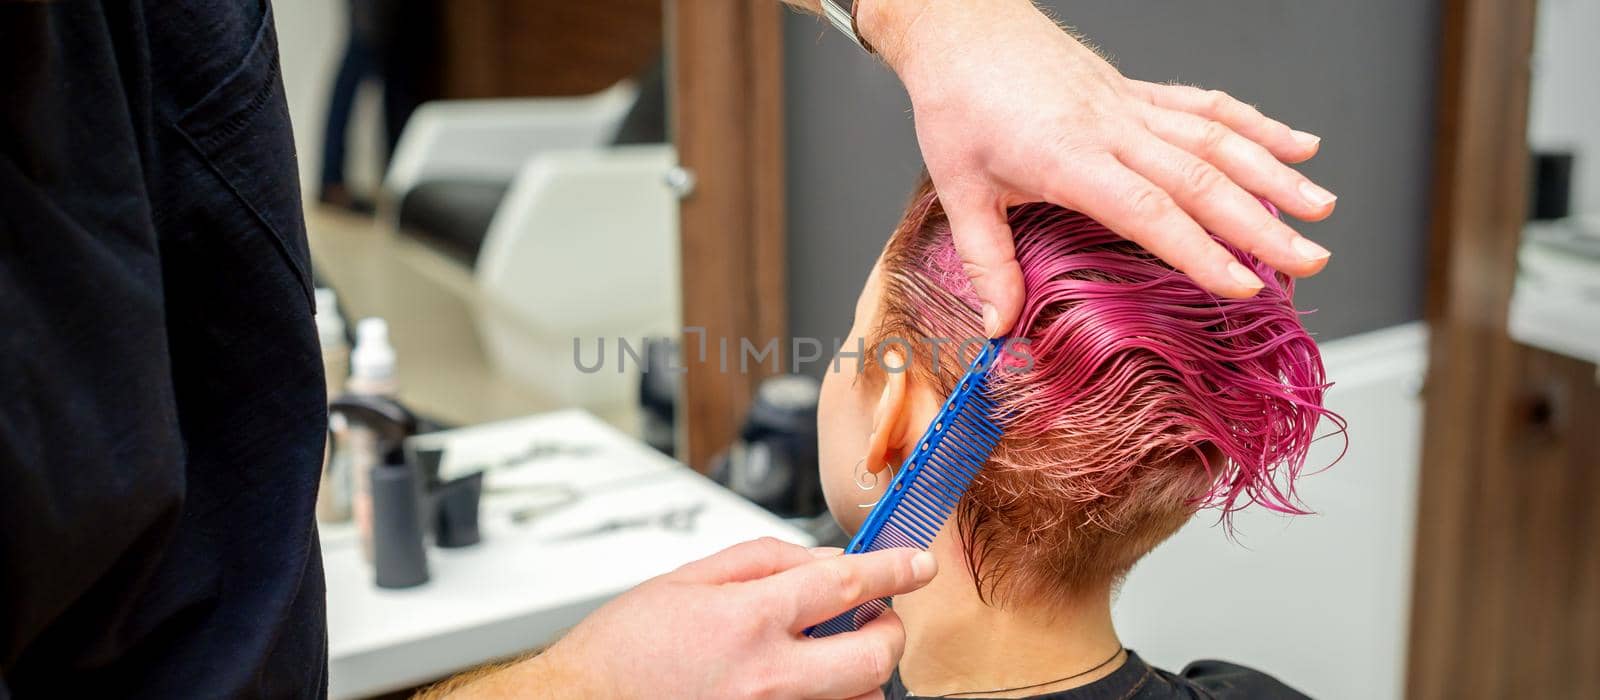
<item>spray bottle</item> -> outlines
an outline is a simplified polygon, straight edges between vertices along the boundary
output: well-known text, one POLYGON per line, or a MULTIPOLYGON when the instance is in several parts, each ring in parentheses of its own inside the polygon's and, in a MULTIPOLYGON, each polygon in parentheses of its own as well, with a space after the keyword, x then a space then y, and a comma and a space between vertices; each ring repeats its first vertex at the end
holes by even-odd
MULTIPOLYGON (((373 506, 371 480, 373 470, 382 463, 378 435, 372 428, 357 421, 350 421, 341 426, 344 436, 335 438, 348 462, 352 488, 351 510, 364 557, 370 562, 373 557, 373 506)), ((348 394, 371 396, 393 399, 397 391, 395 351, 389 341, 387 324, 382 318, 365 318, 358 323, 356 344, 351 356, 351 372, 345 388, 348 394)))

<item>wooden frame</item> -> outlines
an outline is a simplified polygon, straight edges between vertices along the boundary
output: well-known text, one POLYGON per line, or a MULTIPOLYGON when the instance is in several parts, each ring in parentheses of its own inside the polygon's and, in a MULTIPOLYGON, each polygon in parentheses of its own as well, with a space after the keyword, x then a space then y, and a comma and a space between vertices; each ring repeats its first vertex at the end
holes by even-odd
POLYGON ((1448 0, 1444 6, 1444 39, 1436 153, 1428 311, 1431 333, 1406 695, 1413 698, 1600 697, 1600 508, 1593 501, 1600 492, 1600 392, 1592 365, 1518 345, 1507 336, 1507 316, 1526 201, 1527 115, 1535 0, 1448 0))
POLYGON ((585 95, 608 88, 620 79, 636 77, 657 62, 664 38, 661 0, 450 0, 436 4, 443 99, 474 99, 519 96, 585 95))
POLYGON ((696 185, 681 207, 683 317, 684 327, 704 330, 685 334, 682 354, 688 370, 680 400, 680 458, 704 472, 715 454, 732 442, 762 374, 771 372, 774 361, 750 364, 748 373, 740 370, 741 339, 763 348, 769 341, 787 343, 784 259, 784 187, 781 4, 772 1, 718 0, 668 0, 667 24, 674 137, 681 164, 695 176, 696 185))

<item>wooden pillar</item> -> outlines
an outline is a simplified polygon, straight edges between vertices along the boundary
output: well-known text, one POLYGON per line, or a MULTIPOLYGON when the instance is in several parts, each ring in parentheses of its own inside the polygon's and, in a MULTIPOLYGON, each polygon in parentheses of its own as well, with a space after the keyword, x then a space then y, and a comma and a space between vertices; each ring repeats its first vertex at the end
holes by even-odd
POLYGON ((705 359, 699 356, 701 333, 685 333, 682 356, 688 368, 678 417, 687 423, 679 456, 696 469, 706 470, 713 455, 732 441, 759 380, 772 369, 772 361, 740 371, 741 341, 747 339, 759 349, 775 339, 781 348, 787 341, 784 260, 784 191, 781 5, 773 0, 672 0, 668 7, 667 28, 671 57, 671 92, 674 139, 681 164, 693 174, 696 186, 681 206, 683 320, 685 327, 703 329, 705 359))
POLYGON ((1446 0, 1438 114, 1428 311, 1431 333, 1406 696, 1413 698, 1600 698, 1600 485, 1600 393, 1593 366, 1516 344, 1507 334, 1507 316, 1527 195, 1527 114, 1535 0, 1446 0))

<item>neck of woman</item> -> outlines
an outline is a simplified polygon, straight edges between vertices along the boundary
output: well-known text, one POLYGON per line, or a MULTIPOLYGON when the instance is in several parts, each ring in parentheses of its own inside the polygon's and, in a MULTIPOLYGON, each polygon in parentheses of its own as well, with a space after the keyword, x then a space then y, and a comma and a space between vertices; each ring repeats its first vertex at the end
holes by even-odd
POLYGON ((927 696, 1024 697, 1086 685, 1115 671, 1126 659, 1111 620, 1109 587, 1074 593, 1065 600, 1038 606, 1008 601, 1005 608, 991 606, 980 599, 958 543, 946 532, 937 537, 931 549, 939 560, 940 574, 926 587, 911 594, 896 597, 894 610, 902 619, 907 633, 906 649, 900 665, 901 680, 913 695, 927 696))

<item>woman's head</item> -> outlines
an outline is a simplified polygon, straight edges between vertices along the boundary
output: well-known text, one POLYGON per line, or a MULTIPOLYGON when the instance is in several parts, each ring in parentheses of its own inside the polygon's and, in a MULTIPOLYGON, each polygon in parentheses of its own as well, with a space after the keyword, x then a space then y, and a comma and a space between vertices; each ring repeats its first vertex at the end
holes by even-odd
MULTIPOLYGON (((1343 423, 1321 406, 1325 383, 1320 356, 1291 302, 1292 283, 1241 251, 1229 250, 1268 283, 1258 296, 1241 300, 1216 298, 1165 264, 1080 214, 1042 203, 1012 208, 1009 217, 1027 287, 1026 306, 1013 335, 1026 344, 1012 351, 1022 357, 990 375, 1004 438, 963 499, 951 524, 984 595, 995 601, 1041 600, 1108 585, 1203 506, 1218 506, 1226 513, 1254 502, 1280 512, 1301 513, 1292 489, 1320 419, 1343 423)), ((850 338, 865 338, 862 363, 837 362, 825 378, 821 420, 823 477, 830 505, 849 530, 858 526, 866 511, 856 506, 873 500, 912 446, 979 347, 962 341, 982 337, 979 307, 951 242, 948 222, 925 180, 864 287, 850 338), (876 472, 878 487, 864 492, 853 484, 861 470, 876 472)))

